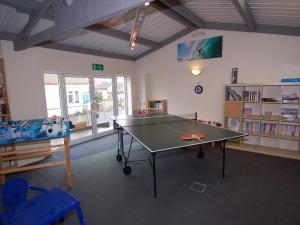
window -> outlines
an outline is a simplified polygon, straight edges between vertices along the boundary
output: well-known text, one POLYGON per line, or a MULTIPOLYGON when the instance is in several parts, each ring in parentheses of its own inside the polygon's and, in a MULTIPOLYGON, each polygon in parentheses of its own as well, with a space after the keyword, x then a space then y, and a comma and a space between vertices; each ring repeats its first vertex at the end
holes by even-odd
POLYGON ((60 98, 60 90, 58 76, 57 74, 44 74, 44 78, 45 92, 47 108, 47 113, 48 117, 58 116, 62 116, 61 103, 60 98))
POLYGON ((77 91, 75 91, 75 103, 77 103, 78 105, 79 101, 79 92, 77 91))
POLYGON ((127 102, 126 81, 126 77, 120 76, 118 77, 117 78, 117 93, 118 111, 118 115, 123 115, 127 114, 127 102))
POLYGON ((78 75, 58 73, 44 74, 44 80, 46 100, 47 110, 48 117, 61 116, 72 122, 75 127, 72 131, 71 140, 85 137, 106 131, 111 130, 113 126, 109 118, 113 115, 126 115, 128 111, 127 88, 127 76, 115 76, 109 75, 105 76, 89 75, 78 75))
POLYGON ((68 102, 69 104, 73 104, 74 103, 73 98, 73 91, 69 91, 68 94, 68 102))

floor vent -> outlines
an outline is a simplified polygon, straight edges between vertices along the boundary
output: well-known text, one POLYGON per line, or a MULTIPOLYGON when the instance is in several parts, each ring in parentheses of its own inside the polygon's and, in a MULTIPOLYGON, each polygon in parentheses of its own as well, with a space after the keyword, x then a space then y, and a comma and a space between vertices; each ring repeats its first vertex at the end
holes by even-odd
POLYGON ((207 185, 196 181, 195 182, 194 181, 190 187, 191 190, 201 193, 204 193, 207 187, 207 185))

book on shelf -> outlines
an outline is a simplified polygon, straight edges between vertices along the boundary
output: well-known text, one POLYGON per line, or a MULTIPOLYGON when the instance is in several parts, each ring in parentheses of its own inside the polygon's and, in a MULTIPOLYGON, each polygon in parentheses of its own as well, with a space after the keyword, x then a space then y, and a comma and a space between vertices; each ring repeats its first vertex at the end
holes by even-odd
POLYGON ((6 108, 6 104, 0 104, 0 115, 6 114, 7 112, 6 108))
POLYGON ((4 77, 2 72, 0 72, 0 84, 4 83, 4 77))
POLYGON ((260 91, 243 91, 243 100, 246 101, 258 102, 260 98, 260 91))
POLYGON ((292 125, 285 125, 287 124, 281 126, 281 134, 285 136, 289 136, 298 137, 300 136, 300 126, 292 125))
POLYGON ((243 115, 245 116, 243 117, 251 117, 252 115, 252 108, 244 108, 244 110, 242 111, 244 111, 243 115))
POLYGON ((162 107, 162 102, 156 101, 153 102, 152 101, 150 107, 156 109, 161 109, 162 107))
POLYGON ((244 126, 243 130, 246 132, 254 133, 258 133, 259 129, 259 123, 255 122, 246 121, 244 122, 244 126))
POLYGON ((284 136, 299 137, 300 133, 300 126, 294 125, 289 125, 285 124, 281 125, 272 123, 261 123, 260 126, 259 131, 260 129, 260 134, 265 135, 270 135, 275 136, 279 135, 279 133, 284 136))
POLYGON ((241 97, 236 91, 236 90, 230 88, 226 89, 228 90, 229 101, 230 100, 230 96, 232 100, 235 101, 241 101, 242 98, 241 97))
POLYGON ((277 135, 279 134, 279 130, 280 126, 279 124, 271 123, 261 123, 260 126, 259 131, 261 135, 277 135))
POLYGON ((282 95, 282 102, 285 103, 299 103, 299 96, 295 93, 287 95, 282 95))
POLYGON ((277 99, 273 98, 265 98, 267 97, 261 99, 263 100, 261 101, 266 102, 279 102, 277 99))
POLYGON ((281 115, 282 113, 282 120, 286 120, 291 121, 296 120, 298 119, 298 115, 299 111, 297 108, 282 108, 281 115))

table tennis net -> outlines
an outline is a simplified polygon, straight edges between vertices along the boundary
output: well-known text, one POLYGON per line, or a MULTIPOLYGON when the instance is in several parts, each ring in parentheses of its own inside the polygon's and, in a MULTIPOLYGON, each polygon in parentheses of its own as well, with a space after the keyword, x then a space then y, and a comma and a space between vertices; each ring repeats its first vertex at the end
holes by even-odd
POLYGON ((172 115, 170 114, 160 115, 156 113, 157 114, 147 114, 140 116, 133 116, 130 118, 117 118, 116 123, 123 127, 136 126, 148 125, 164 123, 168 123, 179 122, 183 121, 196 120, 197 118, 196 114, 195 113, 185 114, 172 115))

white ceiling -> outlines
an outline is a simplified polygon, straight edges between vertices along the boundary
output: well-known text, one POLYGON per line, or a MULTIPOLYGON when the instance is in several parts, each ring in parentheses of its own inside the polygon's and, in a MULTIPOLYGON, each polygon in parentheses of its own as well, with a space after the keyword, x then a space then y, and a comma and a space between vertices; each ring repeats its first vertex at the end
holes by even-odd
MULTIPOLYGON (((185 28, 183 25, 171 19, 162 13, 158 11, 155 11, 155 12, 148 15, 145 18, 139 35, 142 37, 153 41, 160 42, 173 35, 178 32, 179 32, 185 28)), ((118 26, 114 27, 115 28, 125 32, 130 33, 134 24, 133 20, 118 26)))
POLYGON ((242 18, 230 0, 180 0, 185 6, 199 17, 205 21, 208 22, 212 22, 233 23, 244 23, 243 19, 242 18))
POLYGON ((248 0, 249 5, 256 21, 259 24, 275 25, 284 26, 291 26, 300 27, 300 0, 286 0, 282 1, 276 0, 248 0))
MULTIPOLYGON (((300 29, 300 0, 247 0, 255 20, 258 25, 267 25, 278 26, 295 27, 300 29)), ((152 48, 138 44, 133 52, 129 47, 129 40, 127 41, 93 32, 79 30, 63 36, 53 41, 58 41, 59 44, 64 44, 69 46, 73 46, 123 55, 131 57, 136 57, 152 48)), ((246 24, 231 0, 178 0, 188 9, 200 18, 207 23, 246 24)), ((184 25, 167 16, 161 12, 149 6, 148 11, 152 12, 145 17, 139 36, 155 42, 160 43, 181 32, 187 28, 184 25)), ((15 34, 19 33, 25 26, 29 20, 29 15, 18 12, 14 8, 0 4, 0 32, 5 32, 15 34)), ((52 21, 42 18, 32 31, 31 36, 54 25, 52 21)), ((112 27, 113 28, 130 34, 134 22, 132 15, 130 20, 112 27)), ((38 0, 39 3, 44 0, 38 0)))
POLYGON ((94 32, 88 31, 84 31, 82 35, 67 39, 59 42, 59 43, 74 46, 81 47, 89 49, 102 51, 131 56, 136 56, 144 52, 150 48, 137 44, 135 49, 134 51, 130 50, 129 46, 129 42, 111 37, 103 35, 94 32))

